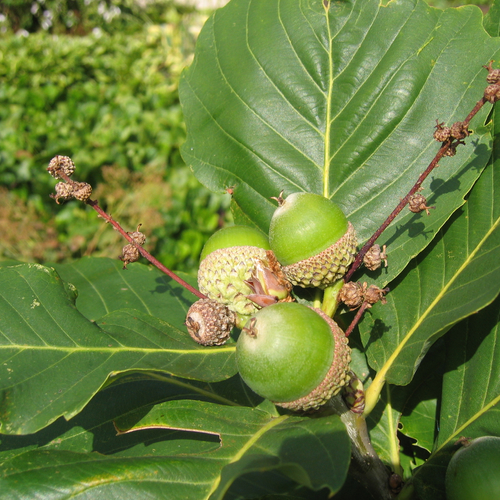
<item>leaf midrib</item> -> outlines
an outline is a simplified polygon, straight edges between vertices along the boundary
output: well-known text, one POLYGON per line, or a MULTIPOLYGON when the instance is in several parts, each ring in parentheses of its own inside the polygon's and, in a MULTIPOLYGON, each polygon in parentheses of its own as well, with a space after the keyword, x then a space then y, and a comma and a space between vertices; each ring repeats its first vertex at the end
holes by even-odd
MULTIPOLYGON (((125 347, 92 347, 78 346, 74 347, 52 346, 30 346, 16 344, 0 346, 0 353, 2 350, 13 349, 35 351, 44 351, 51 350, 70 353, 75 352, 83 352, 87 353, 94 352, 108 352, 112 353, 121 352, 131 352, 156 353, 160 352, 165 353, 188 354, 190 355, 201 354, 205 356, 209 354, 206 350, 198 349, 172 349, 159 347, 155 348, 125 347)), ((225 346, 227 347, 217 348, 216 353, 236 350, 234 346, 225 346)))

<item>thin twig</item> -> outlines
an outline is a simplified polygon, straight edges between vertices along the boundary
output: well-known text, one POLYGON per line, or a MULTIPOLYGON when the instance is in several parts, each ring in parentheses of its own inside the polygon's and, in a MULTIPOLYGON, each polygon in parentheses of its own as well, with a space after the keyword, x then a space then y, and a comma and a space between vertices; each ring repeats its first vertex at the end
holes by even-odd
POLYGON ((166 267, 141 246, 137 244, 129 234, 121 227, 119 223, 110 216, 104 212, 104 210, 99 206, 97 201, 89 199, 85 203, 92 207, 99 215, 102 218, 108 223, 112 225, 127 241, 135 246, 143 257, 145 258, 160 270, 196 296, 201 299, 207 298, 206 296, 192 286, 166 267))
POLYGON ((348 337, 352 332, 360 320, 365 310, 371 306, 368 302, 364 301, 358 310, 356 314, 348 328, 347 328, 345 332, 345 336, 348 337))
MULTIPOLYGON (((359 268, 363 261, 364 256, 383 232, 391 223, 408 203, 410 199, 421 187, 423 183, 428 176, 438 165, 439 161, 449 149, 457 147, 459 144, 463 144, 461 140, 449 140, 444 142, 432 161, 426 169, 420 176, 408 193, 399 203, 393 211, 384 222, 370 238, 357 255, 350 269, 344 277, 344 281, 348 283, 355 271, 359 268)), ((471 120, 484 105, 487 101, 484 97, 479 100, 463 122, 465 128, 468 126, 471 120)))

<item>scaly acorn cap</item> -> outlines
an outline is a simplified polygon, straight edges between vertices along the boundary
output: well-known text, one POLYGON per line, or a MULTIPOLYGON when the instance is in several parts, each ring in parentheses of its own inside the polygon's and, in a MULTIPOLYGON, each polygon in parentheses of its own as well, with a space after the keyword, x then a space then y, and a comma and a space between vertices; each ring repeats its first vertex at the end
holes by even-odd
POLYGON ((236 318, 236 314, 228 309, 227 307, 212 299, 200 299, 189 308, 186 318, 186 325, 188 332, 193 339, 198 343, 205 346, 212 346, 224 344, 230 336, 231 331, 235 325, 236 318))
MULTIPOLYGON (((332 363, 330 368, 323 380, 319 385, 308 394, 294 401, 288 402, 274 402, 274 404, 293 411, 309 411, 318 409, 339 392, 350 380, 350 372, 351 350, 348 344, 348 340, 344 333, 334 320, 319 309, 311 308, 321 316, 329 325, 335 342, 335 350, 332 363)), ((311 339, 312 343, 315 340, 311 339)))
POLYGON ((276 199, 279 205, 274 213, 270 223, 269 234, 270 246, 283 268, 284 273, 292 284, 303 287, 313 287, 326 288, 341 278, 355 258, 357 242, 354 229, 339 206, 329 199, 318 194, 303 192, 292 193, 284 199, 281 192, 276 199))
POLYGON ((355 231, 351 223, 349 221, 347 231, 338 241, 318 254, 290 265, 283 267, 283 271, 290 282, 294 285, 304 287, 308 287, 325 288, 343 277, 354 260, 357 252, 356 250, 357 242, 355 231))

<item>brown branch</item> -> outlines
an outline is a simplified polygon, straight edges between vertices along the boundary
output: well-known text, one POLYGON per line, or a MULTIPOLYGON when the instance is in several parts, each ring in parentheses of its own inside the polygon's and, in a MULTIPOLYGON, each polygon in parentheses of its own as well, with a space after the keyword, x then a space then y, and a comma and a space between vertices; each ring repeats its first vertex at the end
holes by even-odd
MULTIPOLYGON (((392 222, 408 203, 410 199, 421 187, 423 183, 428 176, 438 165, 439 160, 443 157, 450 148, 455 148, 460 144, 464 144, 460 139, 454 140, 450 139, 442 143, 441 147, 427 168, 420 176, 408 193, 399 203, 393 211, 384 222, 370 238, 357 255, 351 267, 345 276, 343 281, 348 282, 351 278, 355 271, 359 268, 363 261, 364 256, 383 232, 392 222)), ((479 100, 463 122, 464 129, 467 128, 471 120, 484 105, 487 101, 484 97, 479 100)))
POLYGON ((365 310, 371 307, 371 306, 368 302, 364 301, 358 310, 356 314, 348 328, 347 328, 345 332, 345 336, 347 337, 351 334, 355 327, 358 323, 363 315, 365 310))
POLYGON ((104 210, 99 206, 97 201, 89 199, 85 203, 93 208, 99 215, 99 217, 104 219, 108 223, 112 225, 127 241, 135 246, 143 257, 145 258, 160 270, 196 296, 201 299, 208 298, 161 263, 141 246, 137 244, 129 234, 121 227, 119 223, 110 216, 104 212, 104 210))

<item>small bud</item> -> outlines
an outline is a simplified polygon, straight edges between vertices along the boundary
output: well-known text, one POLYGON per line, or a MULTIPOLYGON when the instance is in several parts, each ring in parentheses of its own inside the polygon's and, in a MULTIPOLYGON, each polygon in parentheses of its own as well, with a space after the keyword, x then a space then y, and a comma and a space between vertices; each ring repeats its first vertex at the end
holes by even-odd
POLYGON ((135 262, 140 259, 140 253, 137 247, 131 244, 127 244, 129 245, 124 246, 122 250, 122 255, 119 257, 124 263, 123 269, 127 269, 127 265, 130 263, 135 262))
POLYGON ((346 404, 349 408, 351 412, 361 414, 364 412, 365 404, 365 394, 363 384, 360 379, 356 376, 354 372, 350 371, 349 372, 350 379, 344 389, 343 398, 346 404))
POLYGON ((366 287, 364 287, 358 282, 352 282, 352 281, 344 284, 342 288, 339 293, 339 300, 342 302, 352 310, 360 307, 364 300, 364 294, 366 287))
POLYGON ((444 127, 444 123, 439 123, 436 119, 436 125, 435 127, 436 129, 433 136, 435 140, 439 142, 443 142, 449 139, 451 135, 451 129, 448 127, 444 127))
POLYGON ((374 271, 380 267, 383 260, 386 268, 388 266, 387 262, 386 245, 383 246, 382 251, 380 245, 374 244, 368 251, 363 258, 363 262, 366 268, 371 271, 374 271))
POLYGON ((484 92, 484 98, 489 102, 493 104, 494 103, 500 99, 500 85, 496 84, 492 84, 487 86, 484 92))
POLYGON ((443 155, 443 156, 452 157, 456 155, 456 145, 451 145, 446 151, 443 155))
POLYGON ((457 122, 452 125, 451 130, 451 135, 453 138, 458 140, 463 139, 467 137, 471 134, 471 132, 468 128, 467 124, 464 122, 457 122))
POLYGON ((414 213, 418 213, 424 210, 426 211, 427 215, 430 215, 429 209, 433 209, 436 207, 429 207, 426 205, 427 201, 423 195, 419 193, 415 193, 410 197, 409 202, 409 207, 410 211, 414 213))
POLYGON ((390 290, 386 289, 381 289, 375 285, 370 285, 366 290, 365 294, 364 301, 368 302, 368 304, 372 305, 380 301, 383 305, 387 302, 385 298, 385 294, 390 290))
POLYGON ((488 70, 488 76, 486 77, 487 83, 492 84, 498 83, 500 80, 500 69, 493 69, 492 65, 492 61, 490 61, 488 65, 489 66, 483 66, 484 68, 488 70))
POLYGON ((60 182, 56 184, 55 189, 56 193, 55 195, 51 195, 55 200, 58 205, 59 203, 59 199, 61 198, 65 199, 72 198, 73 196, 74 189, 72 185, 65 182, 60 182))
POLYGON ((78 200, 83 201, 87 201, 90 197, 92 193, 92 188, 89 183, 81 182, 75 182, 74 185, 73 190, 74 188, 73 196, 78 200))
POLYGON ((47 170, 54 178, 58 179, 62 178, 61 173, 63 173, 70 178, 76 168, 70 157, 58 155, 50 160, 47 170))
POLYGON ((141 246, 143 246, 146 240, 146 236, 141 232, 139 230, 142 225, 143 224, 139 224, 135 232, 127 232, 128 235, 133 239, 135 243, 141 246))
POLYGON ((389 477, 389 488, 392 494, 396 496, 400 493, 404 485, 404 483, 402 479, 398 474, 394 473, 389 477))
POLYGON ((223 304, 211 299, 200 299, 189 308, 186 319, 186 324, 188 332, 195 341, 200 344, 206 346, 222 345, 227 341, 234 326, 236 321, 236 314, 230 310, 223 304))

